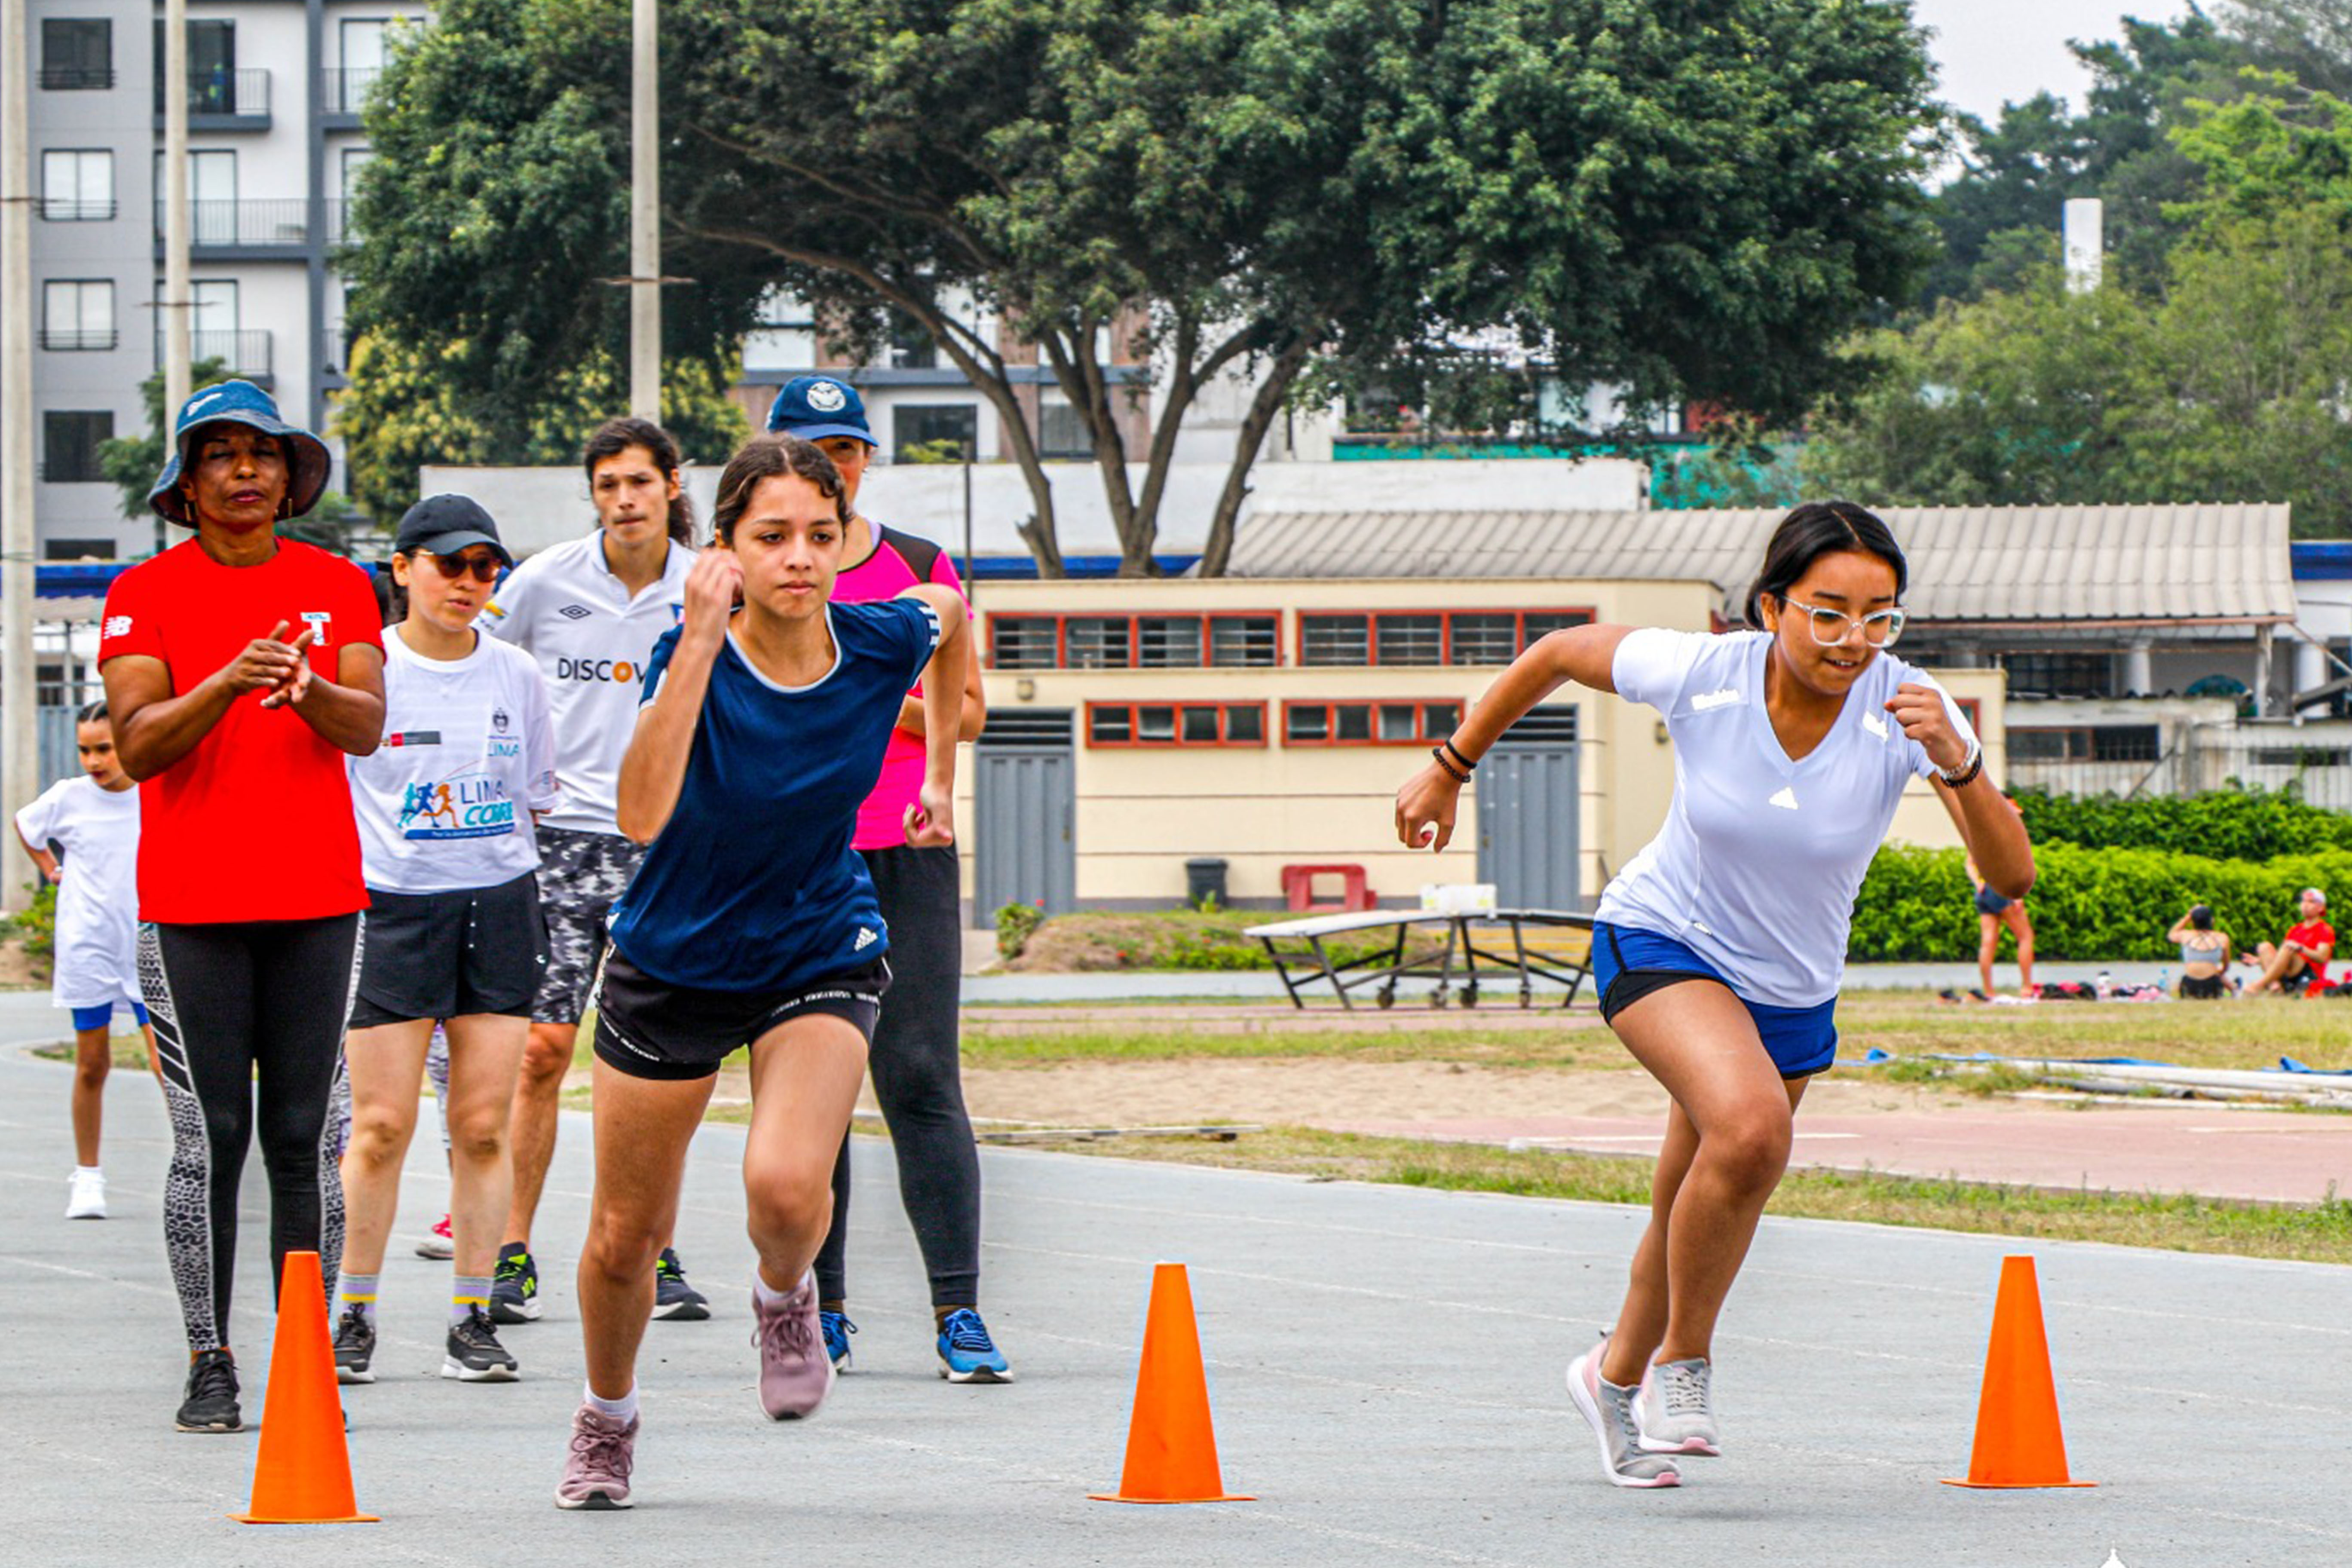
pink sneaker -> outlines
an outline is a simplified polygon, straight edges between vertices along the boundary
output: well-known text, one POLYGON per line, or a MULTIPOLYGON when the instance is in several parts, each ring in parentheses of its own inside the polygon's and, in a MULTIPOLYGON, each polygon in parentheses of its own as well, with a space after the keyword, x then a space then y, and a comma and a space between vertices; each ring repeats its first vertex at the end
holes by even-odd
POLYGON ((752 1342, 761 1353, 760 1392, 762 1407, 772 1420, 795 1419, 813 1415, 829 1394, 835 1372, 823 1342, 816 1283, 812 1272, 773 1308, 762 1304, 755 1289, 753 1299, 755 1326, 752 1342))
POLYGON ((583 1404, 573 1417, 569 1454, 556 1494, 557 1506, 565 1510, 611 1510, 632 1508, 630 1478, 634 1460, 634 1442, 641 1424, 635 1417, 624 1424, 583 1404))

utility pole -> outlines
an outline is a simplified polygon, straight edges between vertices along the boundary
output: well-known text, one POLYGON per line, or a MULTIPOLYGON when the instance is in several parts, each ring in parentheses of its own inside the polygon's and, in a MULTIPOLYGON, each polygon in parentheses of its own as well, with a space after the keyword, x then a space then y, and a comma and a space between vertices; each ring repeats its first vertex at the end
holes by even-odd
POLYGON ((634 416, 658 423, 661 417, 661 261, 659 242, 658 0, 633 0, 632 132, 629 403, 634 416))
MULTIPOLYGON (((34 644, 35 472, 32 352, 31 202, 27 95, 30 77, 26 0, 0 0, 0 805, 10 819, 38 793, 37 693, 34 644)), ((15 912, 27 907, 30 899, 16 876, 0 877, 0 907, 15 912)))
POLYGON ((192 393, 190 211, 188 183, 188 71, 186 0, 165 0, 163 34, 164 140, 164 273, 162 302, 164 362, 164 436, 169 445, 173 420, 192 393))

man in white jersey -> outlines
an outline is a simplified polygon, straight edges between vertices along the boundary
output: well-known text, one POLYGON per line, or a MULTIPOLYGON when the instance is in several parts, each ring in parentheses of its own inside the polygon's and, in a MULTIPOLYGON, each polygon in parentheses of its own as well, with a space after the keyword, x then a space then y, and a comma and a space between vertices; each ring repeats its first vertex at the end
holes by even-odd
MULTIPOLYGON (((681 623, 686 579, 695 558, 690 503, 682 492, 677 447, 667 432, 649 421, 622 417, 604 424, 587 442, 583 461, 601 525, 595 532, 527 558, 499 587, 480 619, 482 629, 534 655, 547 681, 562 802, 539 826, 541 900, 548 929, 550 959, 538 997, 512 1108, 513 1195, 492 1286, 491 1315, 503 1324, 535 1321, 542 1311, 530 1237, 555 1140, 560 1100, 611 910, 635 871, 644 850, 620 834, 615 819, 618 773, 635 724, 644 670, 657 638, 681 623)), ((707 1300, 687 1282, 673 1248, 665 1247, 656 1264, 656 1316, 688 1321, 709 1317, 707 1300)))
POLYGON ((1984 880, 2004 897, 2022 898, 2035 872, 2024 826, 1984 771, 1982 749, 1960 710, 1927 674, 1888 652, 1904 627, 1907 562, 1883 521, 1858 505, 1839 501, 1798 506, 1776 530, 1745 610, 1750 629, 1721 636, 1593 624, 1548 635, 1518 658, 1398 796, 1395 826, 1404 844, 1444 849, 1456 820, 1459 792, 1488 749, 1534 705, 1568 681, 1655 708, 1675 746, 1675 791, 1660 833, 1603 890, 1593 921, 1592 969, 1605 1021, 1672 1099, 1653 1184, 1653 1209, 1614 1326, 1567 1368, 1568 1394, 1594 1434, 1606 1479, 1622 1488, 1678 1486, 1686 1458, 1723 1451, 1711 1398, 1712 1344, 1717 1319, 1790 1152, 1793 1114, 1810 1079, 1834 1061, 1834 1016, 1855 895, 1908 784, 1927 778, 1953 812, 1984 880))

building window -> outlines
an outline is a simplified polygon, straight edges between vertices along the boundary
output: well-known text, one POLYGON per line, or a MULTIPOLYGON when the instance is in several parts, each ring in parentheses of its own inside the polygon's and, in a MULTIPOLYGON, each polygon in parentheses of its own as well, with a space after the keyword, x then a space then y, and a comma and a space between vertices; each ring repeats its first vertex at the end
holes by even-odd
POLYGON ((1268 612, 1213 612, 1202 614, 1101 616, 992 616, 990 665, 998 668, 1271 668, 1279 663, 1279 615, 1268 612))
POLYGON ((40 216, 48 222, 106 221, 116 216, 113 153, 105 150, 45 150, 42 155, 40 216))
POLYGON ((892 407, 894 462, 955 460, 972 461, 977 456, 977 406, 970 404, 954 405, 904 405, 892 407))
POLYGON ((1593 611, 1579 609, 1424 612, 1302 613, 1299 617, 1300 663, 1309 667, 1408 666, 1504 666, 1549 632, 1592 622, 1593 611))
POLYGON ((1064 399, 1041 396, 1039 414, 1038 454, 1044 459, 1085 460, 1093 458, 1093 440, 1076 410, 1064 399))
MULTIPOLYGON (((191 116, 227 116, 238 113, 238 103, 235 20, 226 19, 190 19, 186 24, 188 85, 188 111, 191 116)), ((163 21, 154 21, 154 110, 158 113, 163 112, 165 46, 163 21)))
POLYGON ((41 479, 51 483, 100 482, 105 479, 100 465, 100 447, 114 436, 114 416, 111 411, 50 411, 44 414, 44 456, 41 479))
POLYGON ((2103 653, 2059 652, 2001 653, 1998 660, 2008 676, 2008 689, 2011 695, 2026 697, 2106 697, 2114 694, 2113 657, 2103 653))
POLYGON ((929 332, 913 317, 894 308, 888 313, 885 363, 889 369, 929 370, 938 368, 940 354, 937 343, 929 332))
POLYGON ((47 280, 43 291, 43 314, 40 339, 42 349, 58 352, 90 352, 113 350, 117 345, 114 286, 110 279, 89 280, 47 280))
POLYGON ((2163 758, 2160 727, 2154 725, 2048 727, 2044 726, 2011 727, 2006 733, 2011 764, 2021 763, 2091 762, 2095 763, 2153 763, 2163 758))
POLYGON ((89 560, 110 561, 117 558, 117 545, 111 538, 60 538, 45 541, 42 547, 43 559, 49 562, 71 562, 89 560))
POLYGON ((387 55, 388 21, 381 18, 349 18, 339 23, 340 66, 333 79, 329 111, 355 115, 361 112, 367 95, 380 75, 387 55))
POLYGON ((1095 703, 1087 705, 1088 743, 1096 747, 1263 747, 1265 743, 1265 705, 1262 703, 1095 703))
POLYGON ((1346 702, 1293 701, 1284 704, 1284 736, 1286 746, 1355 745, 1433 745, 1451 735, 1460 723, 1461 705, 1455 701, 1399 699, 1346 702))
POLYGON ((114 85, 110 20, 93 18, 43 18, 41 26, 41 62, 38 85, 47 90, 86 90, 109 89, 114 85))

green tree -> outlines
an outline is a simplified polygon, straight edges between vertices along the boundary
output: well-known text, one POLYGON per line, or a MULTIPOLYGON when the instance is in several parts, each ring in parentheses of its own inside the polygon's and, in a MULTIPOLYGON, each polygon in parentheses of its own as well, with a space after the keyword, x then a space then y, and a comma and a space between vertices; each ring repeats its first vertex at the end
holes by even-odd
MULTIPOLYGON (((147 424, 142 434, 112 438, 100 446, 100 472, 121 491, 123 515, 131 520, 152 519, 155 523, 155 548, 159 552, 184 535, 154 514, 148 501, 149 492, 162 470, 167 454, 164 373, 159 368, 141 384, 147 424)), ((280 522, 278 533, 349 555, 354 518, 352 507, 341 493, 330 489, 306 517, 280 522)), ((232 379, 223 361, 209 358, 191 365, 191 393, 232 379)))
MULTIPOLYGON (((1181 420, 1223 375, 1250 384, 1204 565, 1219 571, 1263 437, 1314 363, 1391 364, 1490 326, 1515 332, 1567 376, 1622 382, 1639 401, 1693 396, 1789 416, 1842 369, 1830 346, 1857 320, 1904 292, 1926 247, 1916 184, 1929 110, 1922 41, 1902 7, 1813 0, 1722 0, 1706 7, 1628 5, 1621 0, 672 0, 664 9, 664 272, 697 280, 668 296, 667 353, 718 363, 775 286, 807 298, 836 338, 870 336, 889 310, 915 326, 992 402, 1033 496, 1025 538, 1046 573, 1061 566, 1051 492, 1024 408, 1030 350, 1084 426, 1130 574, 1148 572, 1181 420), (1130 449, 1119 416, 1149 383, 1154 413, 1139 449, 1130 449), (1106 373, 1102 344, 1117 334, 1141 365, 1106 373)), ((435 373, 465 399, 531 405, 552 369, 619 340, 620 300, 597 282, 624 271, 627 7, 617 0, 446 0, 434 26, 397 51, 368 110, 375 157, 360 184, 357 322, 437 350, 435 373)))
MULTIPOLYGON (((457 339, 429 349, 381 328, 353 339, 347 391, 336 407, 336 431, 344 440, 352 491, 358 503, 387 527, 419 497, 419 469, 425 465, 570 465, 577 460, 586 434, 625 405, 625 370, 610 353, 592 349, 588 360, 532 379, 530 405, 519 410, 487 398, 447 368, 471 353, 467 342, 457 339)), ((721 461, 748 435, 748 418, 729 393, 736 374, 734 363, 691 358, 665 363, 662 419, 687 456, 721 461)))
POLYGON ((2232 0, 2218 8, 2221 26, 2248 46, 2255 64, 2282 72, 2307 87, 2352 100, 2352 0, 2232 0))
MULTIPOLYGON (((2200 100, 2193 105, 2197 117, 2173 132, 2180 152, 2202 171, 2203 189, 2197 198, 2178 205, 2174 210, 2181 218, 2224 226, 2246 218, 2263 220, 2304 211, 2331 212, 2345 233, 2352 233, 2352 104, 2327 92, 2295 92, 2293 102, 2271 94, 2242 97, 2226 103, 2200 100)), ((2293 84, 2274 78, 2267 86, 2294 92, 2293 84)))

